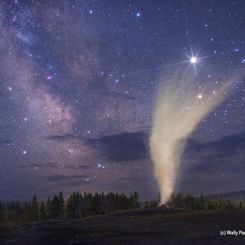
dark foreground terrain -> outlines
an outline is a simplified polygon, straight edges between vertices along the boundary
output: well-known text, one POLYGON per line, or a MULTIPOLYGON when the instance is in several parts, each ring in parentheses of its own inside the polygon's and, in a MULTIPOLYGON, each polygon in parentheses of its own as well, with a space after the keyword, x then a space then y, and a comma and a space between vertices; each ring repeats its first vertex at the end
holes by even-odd
POLYGON ((35 222, 23 224, 0 224, 0 244, 36 245, 75 244, 172 244, 228 244, 245 244, 245 235, 232 235, 220 236, 220 231, 234 230, 239 232, 239 230, 245 231, 245 212, 239 211, 194 211, 177 209, 155 208, 149 208, 145 209, 141 208, 108 215, 91 217, 78 220, 54 221, 35 222))

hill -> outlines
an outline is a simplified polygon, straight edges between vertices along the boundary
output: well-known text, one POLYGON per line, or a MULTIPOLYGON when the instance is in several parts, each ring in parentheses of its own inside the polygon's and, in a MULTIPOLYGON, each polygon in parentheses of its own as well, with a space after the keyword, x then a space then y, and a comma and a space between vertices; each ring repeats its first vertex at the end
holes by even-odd
POLYGON ((244 228, 245 220, 245 211, 198 211, 182 209, 164 208, 139 208, 106 215, 95 216, 82 219, 68 220, 56 220, 32 222, 23 224, 0 224, 0 244, 10 245, 19 244, 25 245, 62 244, 136 244, 189 244, 245 244, 245 236, 239 235, 234 235, 220 236, 220 231, 234 230, 238 232, 244 228))

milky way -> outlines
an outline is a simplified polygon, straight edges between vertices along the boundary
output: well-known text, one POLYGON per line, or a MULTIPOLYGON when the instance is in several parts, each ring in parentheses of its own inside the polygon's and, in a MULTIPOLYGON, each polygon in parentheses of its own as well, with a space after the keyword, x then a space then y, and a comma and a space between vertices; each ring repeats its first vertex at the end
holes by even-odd
MULTIPOLYGON (((198 91, 210 83, 209 93, 216 94, 217 88, 223 86, 225 77, 230 77, 244 70, 245 61, 244 28, 244 1, 223 2, 217 1, 193 1, 153 1, 69 1, 26 1, 15 0, 0 2, 0 24, 1 28, 0 41, 0 138, 0 199, 29 199, 34 192, 42 197, 61 190, 66 194, 72 191, 123 191, 128 192, 136 190, 146 199, 157 194, 157 189, 148 152, 149 131, 151 127, 151 120, 156 91, 162 76, 162 68, 180 66, 185 70, 195 72, 201 78, 196 83, 198 91), (195 64, 189 62, 193 54, 197 59, 195 64)), ((200 123, 199 127, 192 135, 193 139, 201 144, 211 141, 216 141, 226 135, 243 133, 244 129, 245 84, 242 76, 232 84, 232 92, 228 99, 200 123)), ((192 192, 191 184, 183 185, 183 189, 192 192)), ((242 187, 241 181, 232 188, 242 187)), ((219 175, 227 174, 220 171, 219 175)))

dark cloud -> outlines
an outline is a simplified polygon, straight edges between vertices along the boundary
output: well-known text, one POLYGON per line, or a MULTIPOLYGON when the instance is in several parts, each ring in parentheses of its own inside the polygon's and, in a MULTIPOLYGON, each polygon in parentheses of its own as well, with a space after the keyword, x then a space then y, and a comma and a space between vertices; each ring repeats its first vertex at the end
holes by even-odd
POLYGON ((64 185, 71 187, 78 187, 84 185, 91 184, 92 182, 92 180, 90 179, 85 180, 87 179, 85 179, 81 179, 83 180, 76 180, 63 183, 61 184, 64 185))
POLYGON ((231 135, 223 137, 218 140, 201 144, 192 140, 188 142, 184 157, 184 162, 189 165, 190 171, 199 172, 214 173, 218 171, 228 172, 236 172, 241 171, 245 169, 245 165, 242 160, 245 158, 245 134, 243 133, 241 134, 231 135))
POLYGON ((78 165, 72 165, 64 166, 63 169, 79 169, 86 170, 91 169, 91 166, 90 165, 80 164, 78 165))
POLYGON ((84 185, 91 184, 92 182, 91 178, 88 177, 90 176, 82 175, 50 175, 52 176, 48 176, 47 179, 50 182, 57 183, 62 186, 75 187, 81 186, 84 185))
POLYGON ((4 140, 0 140, 0 146, 2 146, 9 145, 13 143, 11 140, 6 139, 4 140))
MULTIPOLYGON (((91 149, 95 150, 99 156, 109 161, 114 162, 129 161, 145 159, 149 159, 148 138, 149 137, 147 133, 143 131, 138 131, 140 132, 118 134, 96 138, 84 138, 73 135, 51 135, 46 137, 47 140, 62 142, 68 141, 72 139, 76 139, 83 142, 91 149)), ((200 143, 191 138, 188 140, 184 154, 184 158, 188 159, 193 157, 195 155, 200 155, 200 167, 203 163, 203 171, 208 171, 209 166, 222 164, 225 158, 229 158, 245 149, 245 133, 241 134, 238 134, 226 136, 214 141, 204 143, 200 143)), ((85 169, 89 168, 89 165, 76 165, 77 168, 85 169)), ((70 166, 66 167, 70 169, 70 166)))
POLYGON ((191 168, 191 171, 197 172, 208 173, 213 173, 219 169, 221 166, 223 170, 225 170, 224 165, 226 162, 225 160, 213 159, 209 161, 206 161, 206 159, 202 159, 200 163, 198 165, 191 168))
POLYGON ((215 157, 220 158, 225 157, 229 157, 244 149, 245 149, 245 133, 241 133, 243 134, 232 135, 226 136, 222 138, 219 140, 207 143, 203 145, 203 149, 212 149, 215 153, 215 157))
POLYGON ((37 168, 35 167, 42 168, 57 168, 59 165, 59 163, 55 162, 45 162, 36 164, 32 163, 25 164, 19 165, 24 168, 37 168))
POLYGON ((45 137, 46 140, 54 141, 58 142, 62 142, 62 143, 67 141, 69 140, 78 139, 80 138, 76 136, 71 134, 66 134, 62 135, 50 135, 45 137))
POLYGON ((85 179, 89 177, 85 175, 50 175, 52 176, 48 176, 47 179, 48 181, 53 182, 60 182, 72 180, 87 180, 85 179))
POLYGON ((211 149, 217 151, 223 152, 224 154, 228 151, 229 153, 233 153, 237 151, 237 150, 244 149, 245 147, 245 133, 239 133, 241 134, 237 134, 225 136, 217 140, 209 142, 203 143, 199 143, 196 141, 192 139, 189 140, 187 144, 186 150, 188 151, 190 150, 191 151, 195 150, 196 151, 200 151, 204 149, 211 149))
POLYGON ((89 140, 89 144, 95 149, 97 149, 100 151, 100 155, 111 161, 119 162, 122 161, 128 161, 145 159, 149 157, 147 146, 148 145, 147 140, 147 134, 141 130, 140 132, 130 133, 125 133, 102 137, 98 139, 93 139, 89 140))
MULTIPOLYGON (((88 144, 92 147, 99 150, 101 155, 112 161, 127 161, 145 159, 149 158, 149 150, 147 146, 148 144, 148 137, 146 132, 140 131, 141 132, 130 133, 126 133, 102 137, 97 139, 87 139, 88 144)), ((226 158, 231 157, 237 153, 241 153, 244 148, 245 151, 245 133, 240 134, 232 135, 223 137, 218 140, 205 143, 200 143, 191 138, 188 141, 185 152, 185 158, 191 158, 195 155, 199 154, 202 167, 200 167, 200 170, 206 171, 210 168, 216 165, 222 165, 226 158)))
POLYGON ((101 157, 109 161, 119 162, 122 161, 128 161, 144 159, 148 159, 149 157, 147 145, 148 145, 148 138, 147 133, 143 131, 131 133, 126 133, 116 134, 108 136, 104 136, 99 138, 84 138, 73 135, 67 134, 69 135, 50 135, 45 138, 46 140, 50 140, 58 142, 64 142, 76 139, 84 143, 88 147, 92 150, 92 149, 101 157))

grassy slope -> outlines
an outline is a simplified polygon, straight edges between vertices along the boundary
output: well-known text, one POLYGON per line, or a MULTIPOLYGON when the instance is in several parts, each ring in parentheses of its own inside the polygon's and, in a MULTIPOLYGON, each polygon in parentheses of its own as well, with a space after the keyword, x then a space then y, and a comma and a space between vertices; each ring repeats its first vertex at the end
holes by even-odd
POLYGON ((245 236, 240 236, 236 237, 232 236, 220 237, 220 230, 245 230, 245 212, 231 211, 218 212, 212 211, 195 211, 176 209, 151 208, 147 209, 141 209, 131 210, 103 216, 96 216, 79 220, 35 222, 23 224, 0 225, 0 244, 19 244, 23 245, 28 244, 53 244, 126 244, 221 244, 245 244, 245 236))

